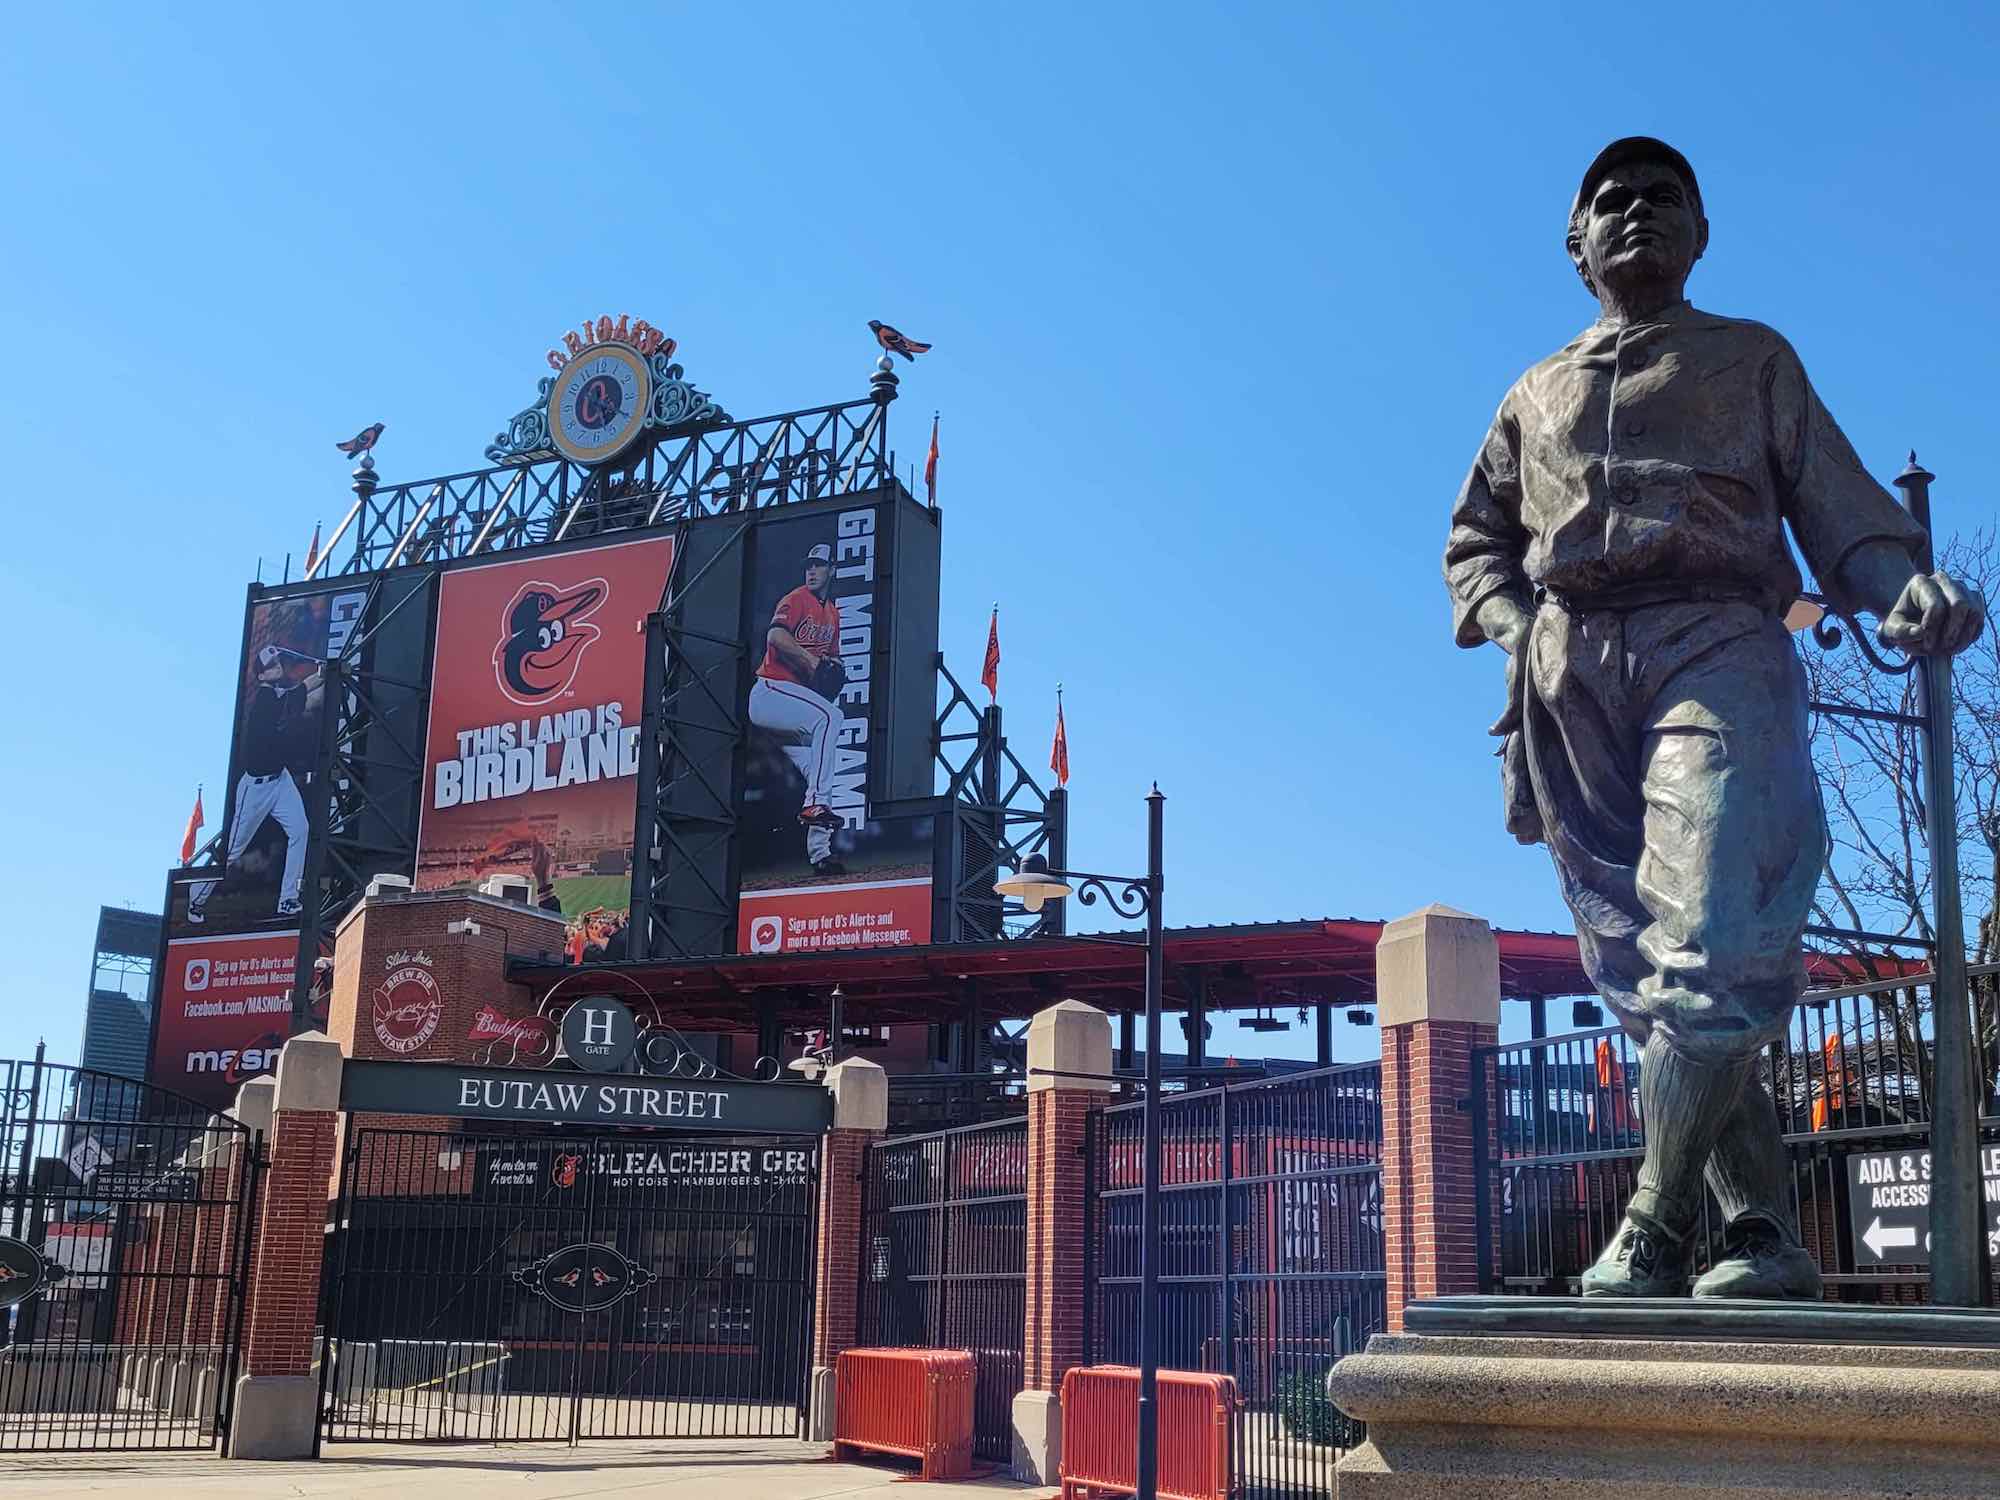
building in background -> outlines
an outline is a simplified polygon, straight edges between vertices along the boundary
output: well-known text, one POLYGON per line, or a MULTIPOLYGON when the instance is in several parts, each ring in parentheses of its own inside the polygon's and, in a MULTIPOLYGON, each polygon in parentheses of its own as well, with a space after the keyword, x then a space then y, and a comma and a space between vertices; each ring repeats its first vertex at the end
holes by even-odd
MULTIPOLYGON (((86 1073, 79 1075, 70 1118, 91 1121, 118 1121, 138 1118, 140 1086, 147 1074, 151 1021, 150 990, 163 921, 159 914, 109 907, 100 908, 92 958, 86 1016, 79 1061, 86 1073), (114 1078, 96 1077, 92 1074, 118 1075, 114 1078)), ((103 1148, 114 1156, 122 1154, 122 1142, 106 1138, 107 1131, 100 1125, 93 1130, 103 1148)))

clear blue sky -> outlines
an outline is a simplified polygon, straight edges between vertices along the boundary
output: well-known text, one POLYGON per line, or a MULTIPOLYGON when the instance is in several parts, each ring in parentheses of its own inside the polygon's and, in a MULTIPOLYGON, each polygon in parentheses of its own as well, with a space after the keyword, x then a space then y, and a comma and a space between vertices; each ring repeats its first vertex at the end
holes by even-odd
POLYGON ((379 418, 383 474, 400 480, 480 466, 484 443, 532 395, 544 348, 578 317, 628 310, 668 329, 693 380, 742 416, 860 395, 876 316, 938 346, 906 376, 891 437, 920 464, 931 409, 943 409, 947 655, 969 680, 999 598, 1008 722, 1031 765, 1045 758, 1056 681, 1067 684, 1077 862, 1139 869, 1147 780, 1167 790, 1171 923, 1399 913, 1438 899, 1512 926, 1566 927, 1546 857, 1506 838, 1484 729, 1501 690, 1498 654, 1454 651, 1437 566, 1448 505, 1505 386, 1594 312, 1560 248, 1567 203, 1588 156, 1616 134, 1663 134, 1696 163, 1714 230, 1694 300, 1786 331, 1869 465, 1888 476, 1912 443, 1936 472, 1943 520, 1987 518, 1999 324, 1996 25, 1986 7, 1525 6, 869 6, 857 7, 24 7, 0 52, 0 326, 11 346, 0 380, 11 725, 0 745, 9 862, 0 1054, 75 1051, 97 904, 154 905, 197 781, 219 817, 244 584, 342 513, 347 467, 330 444, 379 418))

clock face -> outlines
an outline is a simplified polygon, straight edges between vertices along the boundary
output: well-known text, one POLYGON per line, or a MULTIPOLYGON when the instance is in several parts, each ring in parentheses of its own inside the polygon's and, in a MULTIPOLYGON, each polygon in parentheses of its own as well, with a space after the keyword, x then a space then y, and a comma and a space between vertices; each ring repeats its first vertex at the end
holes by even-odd
POLYGON ((650 380, 646 363, 637 353, 621 345, 601 344, 587 347, 560 370, 549 398, 549 426, 552 442, 565 456, 582 463, 600 463, 620 452, 642 428, 650 400, 650 380))

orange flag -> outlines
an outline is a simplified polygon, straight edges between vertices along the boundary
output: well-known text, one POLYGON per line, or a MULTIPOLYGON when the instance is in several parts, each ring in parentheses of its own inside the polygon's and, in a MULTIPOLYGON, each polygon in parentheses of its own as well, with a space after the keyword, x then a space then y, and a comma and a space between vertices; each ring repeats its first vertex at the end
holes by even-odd
POLYGON ((188 819, 180 851, 180 863, 185 866, 190 863, 195 855, 199 830, 205 825, 205 818, 201 789, 199 785, 196 799, 188 819))
POLYGON ((1001 652, 997 629, 997 601, 993 608, 981 677, 982 684, 989 692, 990 701, 997 703, 997 686, 1001 652))
POLYGON ((1630 1123, 1630 1105, 1624 1070, 1609 1037, 1600 1037, 1595 1046, 1595 1063, 1598 1086, 1609 1094, 1611 1121, 1614 1129, 1628 1128, 1630 1123))
POLYGON ((933 428, 924 471, 924 476, 927 489, 927 501, 935 503, 935 485, 936 471, 939 454, 938 435, 939 415, 934 412, 933 428))
POLYGON ((1836 1030, 1828 1035, 1822 1049, 1824 1079, 1819 1097, 1814 1100, 1811 1130, 1818 1131, 1829 1128, 1831 1108, 1836 1107, 1833 1096, 1837 1088, 1843 1106, 1847 1082, 1846 1073, 1840 1062, 1841 1038, 1836 1030))
POLYGON ((1062 701, 1062 688, 1058 684, 1058 709, 1050 760, 1050 768, 1056 776, 1059 786, 1066 787, 1070 772, 1067 740, 1062 701))
POLYGON ((304 567, 305 575, 310 576, 319 558, 320 546, 320 523, 316 522, 315 527, 306 557, 304 567))

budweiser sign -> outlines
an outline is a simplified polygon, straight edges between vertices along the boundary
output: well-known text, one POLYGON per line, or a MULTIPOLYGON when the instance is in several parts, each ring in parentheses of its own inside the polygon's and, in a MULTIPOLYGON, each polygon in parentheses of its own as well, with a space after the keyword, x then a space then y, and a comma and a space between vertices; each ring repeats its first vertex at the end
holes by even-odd
POLYGON ((473 1062, 489 1066, 539 1066, 551 1061, 556 1054, 557 1032, 552 1021, 539 1015, 509 1016, 488 1005, 481 1008, 474 1018, 467 1040, 475 1049, 473 1062))

